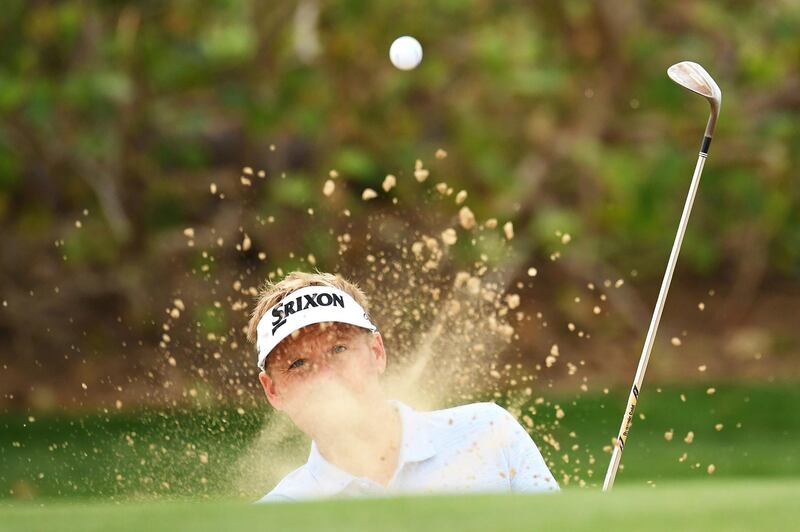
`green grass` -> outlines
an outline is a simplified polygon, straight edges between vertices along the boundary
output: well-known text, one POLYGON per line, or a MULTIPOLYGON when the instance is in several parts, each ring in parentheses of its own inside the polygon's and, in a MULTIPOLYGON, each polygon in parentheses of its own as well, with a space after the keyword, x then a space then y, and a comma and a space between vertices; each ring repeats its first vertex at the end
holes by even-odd
POLYGON ((4 531, 78 531, 125 530, 156 532, 162 530, 288 530, 394 531, 411 530, 415 532, 451 530, 467 531, 544 530, 783 530, 797 525, 797 502, 800 498, 800 481, 780 480, 749 482, 708 479, 701 482, 690 482, 660 486, 655 488, 622 486, 608 494, 593 490, 573 490, 557 495, 517 495, 441 496, 363 500, 349 500, 263 505, 247 505, 240 502, 214 501, 139 503, 116 504, 107 502, 49 503, 41 505, 26 503, 0 506, 0 522, 4 531))
MULTIPOLYGON (((641 396, 632 430, 623 457, 624 469, 617 478, 617 482, 653 480, 697 479, 706 474, 707 464, 715 464, 715 475, 733 479, 740 477, 800 477, 800 417, 796 412, 796 405, 800 404, 800 386, 785 383, 771 386, 753 386, 738 384, 716 385, 714 395, 708 395, 706 385, 669 386, 661 389, 656 386, 645 387, 641 396), (695 434, 691 444, 684 443, 684 439, 690 430, 695 434), (673 430, 673 440, 667 441, 664 434, 669 430, 673 430), (685 452, 688 457, 682 462, 678 460, 685 452)), ((594 395, 561 404, 566 414, 557 433, 560 441, 577 441, 585 454, 594 453, 600 466, 596 468, 602 477, 608 462, 608 455, 595 452, 607 445, 618 430, 627 397, 594 395), (577 437, 572 439, 564 435, 570 431, 577 431, 577 437)))
MULTIPOLYGON (((156 411, 71 415, 37 415, 32 423, 25 414, 0 415, 0 498, 98 498, 122 501, 138 497, 258 497, 275 485, 277 472, 266 476, 257 466, 290 455, 292 465, 300 465, 307 453, 307 443, 301 438, 292 438, 277 446, 256 446, 269 408, 238 413, 235 409, 212 409, 184 411, 156 411), (209 457, 205 464, 199 458, 205 453, 209 457)), ((708 479, 707 466, 715 464, 712 480, 800 478, 800 419, 795 410, 800 401, 800 387, 793 385, 754 386, 717 384, 715 395, 707 395, 705 386, 666 387, 659 393, 654 385, 644 389, 637 412, 645 415, 634 424, 617 481, 620 486, 708 479), (682 441, 690 429, 695 434, 692 444, 682 441), (674 429, 673 441, 665 441, 664 431, 674 429), (720 432, 714 428, 719 422, 724 426, 720 432)), ((588 487, 597 486, 602 480, 609 456, 603 450, 617 430, 626 399, 622 394, 549 395, 536 408, 534 436, 562 486, 569 489, 583 481, 588 487), (560 443, 558 450, 544 442, 544 434, 550 434, 560 443), (555 419, 556 403, 566 412, 563 418, 555 419)))

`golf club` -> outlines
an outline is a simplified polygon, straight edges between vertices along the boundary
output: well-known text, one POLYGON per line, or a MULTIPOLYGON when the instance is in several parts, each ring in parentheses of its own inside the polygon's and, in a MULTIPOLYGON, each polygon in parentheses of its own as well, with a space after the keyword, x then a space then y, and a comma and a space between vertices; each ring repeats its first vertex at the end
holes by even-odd
POLYGON ((711 110, 688 194, 660 290, 626 408, 623 417, 619 433, 615 440, 612 455, 603 486, 603 491, 608 491, 612 488, 632 422, 640 391, 669 288, 703 169, 720 109, 722 96, 721 91, 715 81, 701 65, 687 60, 673 65, 667 71, 669 77, 675 82, 683 87, 703 96, 710 102, 711 110))

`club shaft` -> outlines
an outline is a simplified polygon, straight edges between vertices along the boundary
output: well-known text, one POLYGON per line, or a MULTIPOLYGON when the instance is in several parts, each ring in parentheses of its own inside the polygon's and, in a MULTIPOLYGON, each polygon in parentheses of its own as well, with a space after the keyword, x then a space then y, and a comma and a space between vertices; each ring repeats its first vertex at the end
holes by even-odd
POLYGON ((710 136, 705 136, 694 172, 685 204, 654 311, 640 358, 638 366, 618 435, 615 440, 612 455, 602 490, 607 491, 612 488, 621 459, 622 454, 633 419, 635 409, 661 317, 680 250, 705 162, 710 141, 710 136))

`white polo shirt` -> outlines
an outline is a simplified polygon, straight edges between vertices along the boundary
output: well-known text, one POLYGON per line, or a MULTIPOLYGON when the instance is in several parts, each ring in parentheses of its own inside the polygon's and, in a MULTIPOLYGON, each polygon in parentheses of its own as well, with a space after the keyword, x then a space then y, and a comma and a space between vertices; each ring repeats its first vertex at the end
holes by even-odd
POLYGON ((530 436, 508 411, 493 403, 478 403, 429 412, 416 411, 399 401, 391 401, 400 414, 402 423, 402 441, 397 469, 386 487, 367 478, 354 476, 326 461, 313 441, 307 463, 290 473, 271 491, 258 502, 288 501, 339 496, 377 496, 381 495, 474 492, 559 492, 559 487, 530 436))

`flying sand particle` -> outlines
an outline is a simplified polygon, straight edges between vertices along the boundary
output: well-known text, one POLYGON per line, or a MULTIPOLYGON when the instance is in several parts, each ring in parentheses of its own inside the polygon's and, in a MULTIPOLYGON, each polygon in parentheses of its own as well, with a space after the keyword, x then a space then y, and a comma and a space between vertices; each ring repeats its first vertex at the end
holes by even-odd
POLYGON ((462 227, 466 230, 470 230, 475 227, 476 223, 476 219, 472 211, 466 205, 459 210, 459 222, 462 227))
POLYGON ((449 228, 441 233, 442 240, 444 244, 450 246, 454 245, 457 241, 457 235, 455 229, 449 228))
POLYGON ((506 297, 506 301, 509 308, 510 309, 514 309, 520 306, 520 296, 517 294, 508 294, 506 297))
POLYGON ((421 183, 427 179, 429 175, 429 171, 423 168, 423 164, 421 160, 417 159, 415 164, 415 168, 414 175, 417 181, 421 183))
POLYGON ((382 187, 385 192, 389 192, 390 190, 396 186, 397 181, 395 176, 391 174, 387 174, 382 183, 382 187))
POLYGON ((335 184, 333 180, 329 179, 324 183, 323 188, 323 194, 327 197, 331 196, 333 193, 335 189, 335 184))
POLYGON ((480 293, 481 281, 478 277, 470 277, 466 283, 466 287, 469 293, 473 295, 477 295, 480 293))
POLYGON ((514 232, 513 223, 511 221, 504 223, 503 229, 505 236, 507 240, 510 240, 514 238, 514 232))
POLYGON ((366 188, 362 193, 362 200, 366 201, 369 200, 373 199, 377 197, 377 195, 376 191, 370 188, 366 188))

